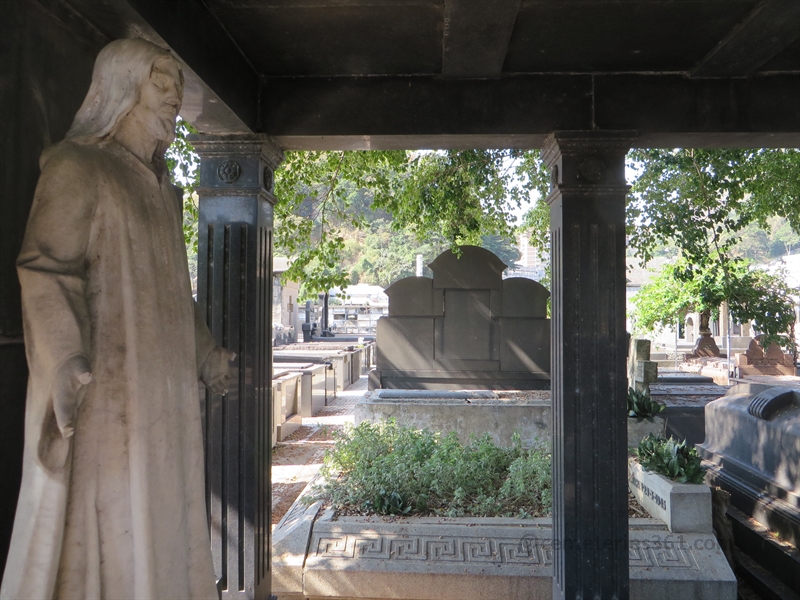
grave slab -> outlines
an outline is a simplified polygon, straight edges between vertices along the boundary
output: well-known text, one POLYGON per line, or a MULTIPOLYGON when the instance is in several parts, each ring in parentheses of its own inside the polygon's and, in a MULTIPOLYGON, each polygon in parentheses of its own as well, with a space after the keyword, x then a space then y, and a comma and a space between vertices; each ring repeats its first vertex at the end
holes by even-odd
POLYGON ((550 296, 550 292, 541 283, 527 278, 517 277, 513 277, 503 280, 501 309, 497 312, 497 316, 504 317, 538 318, 547 319, 547 302, 550 296))
POLYGON ((502 371, 540 373, 545 374, 549 377, 551 367, 550 346, 550 320, 544 319, 499 318, 500 332, 500 367, 502 371))
POLYGON ((499 379, 503 389, 540 389, 548 385, 550 366, 550 323, 546 316, 548 292, 541 284, 524 278, 502 279, 503 263, 492 253, 479 247, 465 246, 459 258, 449 251, 442 253, 431 265, 433 280, 414 276, 400 280, 388 288, 390 316, 379 319, 377 330, 378 348, 375 375, 370 377, 370 388, 401 388, 490 389, 499 379))

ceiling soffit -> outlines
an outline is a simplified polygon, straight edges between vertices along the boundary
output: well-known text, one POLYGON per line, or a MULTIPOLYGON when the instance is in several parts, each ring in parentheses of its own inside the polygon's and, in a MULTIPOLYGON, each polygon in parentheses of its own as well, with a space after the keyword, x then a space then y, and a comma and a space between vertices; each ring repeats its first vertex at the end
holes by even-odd
POLYGON ((637 128, 650 143, 672 143, 682 135, 705 137, 716 145, 768 139, 784 146, 800 131, 796 94, 800 80, 800 3, 796 0, 405 0, 69 0, 38 0, 41 4, 66 3, 109 38, 138 34, 170 45, 190 72, 186 107, 204 131, 265 131, 278 136, 289 146, 328 136, 369 147, 372 141, 394 136, 408 140, 452 140, 461 135, 537 140, 540 135, 555 128, 637 128), (715 134, 732 134, 721 141, 715 134))

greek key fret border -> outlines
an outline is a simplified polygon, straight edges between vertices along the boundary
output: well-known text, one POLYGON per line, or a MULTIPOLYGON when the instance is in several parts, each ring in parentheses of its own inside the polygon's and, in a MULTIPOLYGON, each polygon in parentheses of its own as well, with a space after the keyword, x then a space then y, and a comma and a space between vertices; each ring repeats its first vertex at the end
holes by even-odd
MULTIPOLYGON (((553 562, 552 541, 536 538, 492 538, 473 536, 413 536, 398 534, 339 534, 315 534, 311 546, 311 552, 317 557, 334 559, 422 561, 450 563, 483 563, 538 566, 551 566, 553 562)), ((630 568, 654 568, 699 570, 691 548, 680 544, 655 544, 651 542, 631 540, 629 548, 630 568)))

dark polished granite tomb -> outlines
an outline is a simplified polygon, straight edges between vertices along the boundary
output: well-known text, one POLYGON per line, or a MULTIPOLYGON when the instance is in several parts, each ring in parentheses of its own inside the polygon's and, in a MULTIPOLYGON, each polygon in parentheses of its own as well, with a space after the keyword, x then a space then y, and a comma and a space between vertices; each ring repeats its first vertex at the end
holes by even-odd
POLYGON ((410 277, 397 281, 386 290, 389 300, 389 316, 379 319, 377 330, 377 369, 370 375, 370 388, 425 389, 548 389, 550 381, 550 321, 547 317, 547 300, 550 293, 540 283, 526 278, 501 278, 506 265, 490 251, 474 246, 461 248, 461 257, 447 250, 430 264, 434 278, 410 277))

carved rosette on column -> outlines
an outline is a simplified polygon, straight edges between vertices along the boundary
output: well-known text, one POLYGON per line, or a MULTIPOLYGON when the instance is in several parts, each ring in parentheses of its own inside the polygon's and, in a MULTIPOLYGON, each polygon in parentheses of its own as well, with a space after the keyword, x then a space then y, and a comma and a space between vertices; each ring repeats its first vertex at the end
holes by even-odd
POLYGON ((551 190, 547 199, 551 216, 551 262, 552 280, 551 365, 553 433, 554 598, 629 598, 627 490, 625 246, 625 156, 634 136, 632 132, 569 131, 553 133, 546 142, 541 156, 551 170, 551 190))
POLYGON ((276 200, 272 193, 273 172, 283 158, 282 152, 265 136, 201 136, 190 137, 201 158, 198 261, 198 303, 217 342, 237 353, 238 379, 225 397, 206 392, 203 402, 207 504, 215 569, 222 598, 269 598, 270 592, 271 478, 270 474, 272 414, 271 405, 271 334, 273 206, 276 200))

